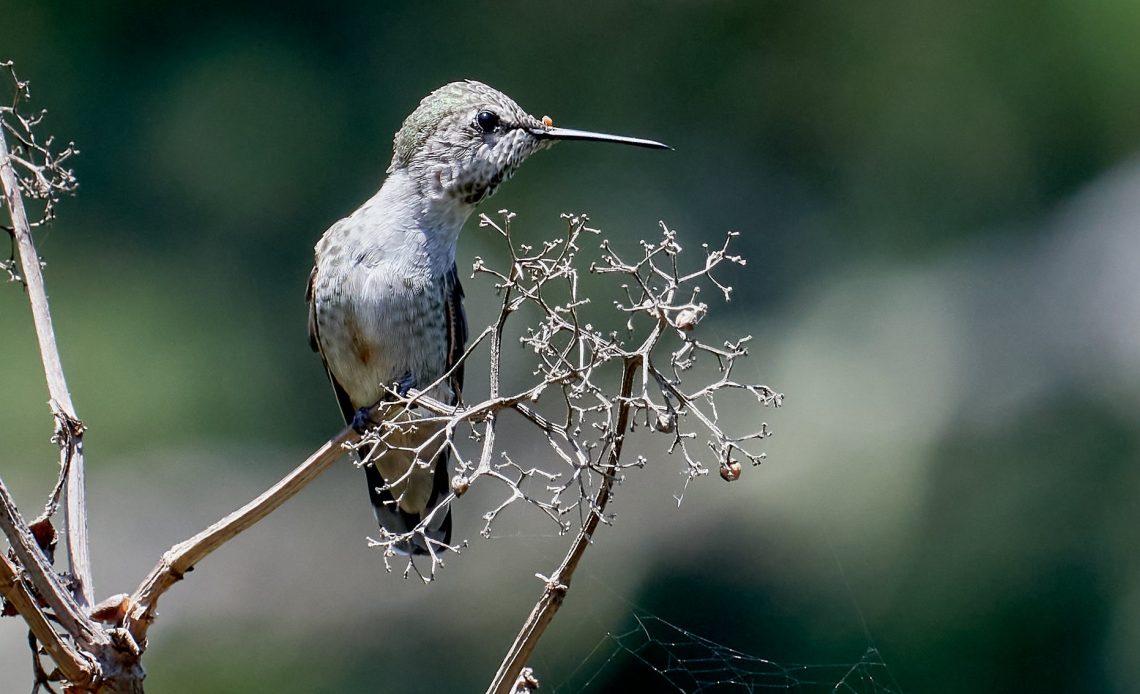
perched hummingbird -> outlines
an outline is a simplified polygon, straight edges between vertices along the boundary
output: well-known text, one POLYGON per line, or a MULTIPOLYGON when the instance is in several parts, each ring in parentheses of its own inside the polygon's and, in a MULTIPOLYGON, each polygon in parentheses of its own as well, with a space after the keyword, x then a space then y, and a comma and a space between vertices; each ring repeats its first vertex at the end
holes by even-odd
MULTIPOLYGON (((315 263, 307 288, 310 345, 321 355, 345 421, 360 429, 368 425, 367 411, 382 398, 386 387, 429 389, 427 395, 454 405, 461 397, 464 367, 458 361, 466 346, 467 328, 455 251, 460 230, 478 203, 489 197, 530 155, 560 140, 588 140, 668 149, 655 141, 553 127, 551 119, 530 116, 506 95, 482 83, 470 80, 447 84, 424 98, 395 135, 392 160, 380 190, 357 210, 328 229, 315 247, 315 263)), ((427 451, 418 466, 412 453, 397 448, 421 445, 433 432, 422 426, 390 444, 395 446, 364 466, 373 510, 379 524, 392 534, 408 533, 429 516, 423 532, 440 550, 451 541, 451 510, 436 508, 449 492, 448 451, 427 451)), ((400 553, 426 554, 428 541, 418 536, 395 547, 400 553)))

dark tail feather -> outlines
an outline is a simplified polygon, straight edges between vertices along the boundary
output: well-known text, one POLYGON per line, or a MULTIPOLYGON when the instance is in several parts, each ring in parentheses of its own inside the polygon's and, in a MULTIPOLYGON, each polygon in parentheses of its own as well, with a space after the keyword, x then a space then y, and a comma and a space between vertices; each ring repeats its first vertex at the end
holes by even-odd
MULTIPOLYGON (((377 521, 381 527, 393 534, 403 534, 412 531, 433 508, 448 494, 450 487, 447 462, 449 457, 444 453, 437 459, 433 477, 433 491, 423 514, 413 514, 400 509, 390 491, 385 488, 386 482, 375 466, 369 463, 364 466, 371 504, 377 521)), ((452 509, 448 507, 444 516, 425 529, 425 535, 434 540, 450 546, 452 533, 452 509)), ((394 545, 393 549, 400 555, 429 555, 426 540, 421 536, 415 536, 410 540, 394 545)), ((437 545, 435 549, 437 553, 442 549, 437 545)))

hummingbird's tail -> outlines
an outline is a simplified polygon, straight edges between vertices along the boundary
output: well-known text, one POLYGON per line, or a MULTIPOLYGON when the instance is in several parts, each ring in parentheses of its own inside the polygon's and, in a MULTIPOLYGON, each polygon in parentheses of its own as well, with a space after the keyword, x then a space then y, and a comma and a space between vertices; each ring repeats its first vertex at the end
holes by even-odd
MULTIPOLYGON (((448 455, 446 451, 438 454, 432 470, 415 470, 412 475, 431 476, 431 489, 425 503, 418 510, 408 510, 407 505, 398 503, 377 466, 371 462, 364 465, 371 503, 376 520, 382 528, 393 534, 405 534, 411 532, 428 516, 435 512, 429 525, 423 529, 423 535, 418 534, 393 546, 394 551, 401 556, 429 554, 426 537, 436 543, 433 548, 436 553, 445 550, 445 546, 451 544, 452 528, 452 511, 450 507, 437 512, 437 507, 450 491, 448 472, 448 455)), ((386 451, 383 456, 393 455, 397 451, 386 451)), ((405 485, 404 493, 409 492, 405 485)))

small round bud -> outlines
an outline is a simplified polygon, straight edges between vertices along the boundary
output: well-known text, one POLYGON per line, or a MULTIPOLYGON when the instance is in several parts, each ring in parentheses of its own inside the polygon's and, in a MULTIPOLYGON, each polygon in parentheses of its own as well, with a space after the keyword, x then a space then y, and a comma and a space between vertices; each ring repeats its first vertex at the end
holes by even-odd
POLYGON ((534 675, 532 668, 526 666, 520 673, 515 685, 513 691, 520 694, 532 692, 539 689, 540 685, 539 681, 534 675))
POLYGON ((721 477, 725 480, 730 482, 735 481, 741 476, 742 470, 741 464, 733 459, 722 464, 719 472, 721 477))
POLYGON ((457 496, 462 496, 470 488, 470 481, 466 476, 456 474, 451 481, 451 487, 457 496))
POLYGON ((108 598, 93 607, 90 616, 93 620, 107 624, 120 624, 129 612, 133 602, 128 594, 120 594, 108 598))
POLYGON ((676 415, 671 412, 663 412, 658 415, 654 424, 656 430, 663 433, 672 433, 676 427, 676 415))

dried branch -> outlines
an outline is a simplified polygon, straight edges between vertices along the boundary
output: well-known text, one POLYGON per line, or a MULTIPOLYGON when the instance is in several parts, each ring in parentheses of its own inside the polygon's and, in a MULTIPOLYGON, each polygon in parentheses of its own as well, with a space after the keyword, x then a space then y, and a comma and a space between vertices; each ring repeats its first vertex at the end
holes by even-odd
MULTIPOLYGON (((650 430, 670 435, 668 451, 684 458, 684 486, 708 473, 706 449, 726 480, 740 477, 742 460, 759 465, 765 455, 750 446, 770 435, 764 422, 736 436, 723 429, 717 404, 719 396, 744 393, 756 407, 779 406, 782 396, 766 386, 739 382, 732 374, 738 360, 747 355, 748 336, 716 347, 695 339, 694 330, 709 308, 698 300, 701 280, 713 284, 727 300, 732 290, 713 274, 725 263, 744 266, 745 260, 728 252, 732 233, 719 248, 707 248, 701 268, 683 273, 677 260, 682 250, 674 232, 663 226, 659 242, 642 242, 640 258, 628 262, 603 238, 599 258, 588 266, 593 274, 621 276, 624 300, 612 303, 625 325, 625 335, 596 328, 585 316, 593 303, 581 290, 581 240, 597 233, 583 216, 567 216, 564 235, 532 247, 515 241, 509 228, 513 215, 504 211, 501 223, 482 215, 481 224, 498 232, 507 243, 511 267, 501 271, 476 258, 474 272, 494 278, 501 306, 495 322, 472 341, 465 358, 486 342, 490 352, 489 398, 460 407, 444 405, 422 396, 451 374, 403 397, 393 388, 384 421, 357 444, 367 461, 392 449, 410 453, 424 466, 442 450, 451 451, 456 467, 452 494, 415 528, 403 534, 385 533, 372 543, 383 549, 386 562, 396 557, 396 548, 413 539, 429 548, 430 566, 423 570, 409 557, 403 571, 430 581, 441 561, 443 546, 424 532, 438 513, 481 479, 491 479, 506 487, 505 500, 485 514, 484 536, 502 512, 520 500, 541 511, 562 533, 571 531, 570 514, 577 514, 580 529, 604 517, 596 495, 620 470, 645 463, 609 458, 616 445, 639 421, 650 430), (560 470, 536 466, 525 469, 514 463, 496 439, 498 413, 510 409, 534 426, 553 454, 560 470), (536 357, 529 385, 505 395, 501 369, 506 325, 525 306, 539 311, 539 319, 524 330, 520 343, 536 357), (634 370, 629 391, 615 389, 609 366, 634 370), (683 380, 705 362, 715 376, 689 388, 683 380), (479 444, 479 455, 468 455, 461 443, 465 435, 479 444), (418 439, 415 447, 400 442, 418 439), (692 446, 703 437, 704 447, 692 446)), ((405 478, 388 481, 389 489, 397 488, 405 478)))
POLYGON ((52 611, 53 617, 79 645, 91 650, 104 647, 109 643, 108 637, 98 625, 89 619, 43 554, 31 530, 19 513, 6 485, 0 479, 0 530, 9 540, 15 557, 26 572, 29 582, 39 597, 52 611))
POLYGON ((42 119, 43 113, 34 118, 26 118, 15 108, 20 99, 26 98, 28 86, 16 77, 10 62, 0 64, 10 73, 15 86, 13 106, 0 108, 0 183, 12 226, 10 232, 14 240, 31 309, 55 422, 54 440, 60 448, 60 475, 66 479, 67 554, 77 601, 84 606, 92 605, 93 593, 85 501, 84 461, 82 437, 85 426, 77 415, 69 393, 57 346, 39 258, 35 248, 22 192, 46 201, 41 223, 52 218, 58 195, 74 190, 75 180, 70 170, 63 167, 63 162, 77 152, 72 145, 59 154, 51 152, 51 139, 40 145, 33 128, 42 119), (18 150, 26 152, 26 159, 9 153, 5 131, 16 139, 18 150), (23 177, 18 176, 14 164, 21 166, 26 171, 23 177))
POLYGON ((124 626, 137 644, 145 646, 147 630, 154 620, 157 601, 169 588, 179 581, 203 559, 225 543, 264 518, 292 497, 344 455, 345 446, 356 441, 359 435, 349 427, 328 441, 285 477, 256 498, 200 533, 174 546, 167 551, 129 599, 125 612, 124 626))
MULTIPOLYGON (((732 289, 715 275, 723 264, 745 266, 745 260, 728 252, 733 233, 717 248, 704 247, 704 260, 696 270, 683 271, 678 259, 682 250, 675 233, 663 225, 657 242, 643 241, 637 258, 627 261, 606 239, 599 242, 600 257, 588 266, 595 275, 621 277, 620 300, 611 303, 625 329, 605 331, 586 317, 594 305, 581 286, 582 240, 596 234, 584 216, 566 216, 565 234, 533 246, 515 242, 510 229, 512 214, 503 211, 501 223, 482 215, 481 224, 498 232, 508 245, 510 267, 501 271, 476 258, 474 272, 494 278, 500 304, 497 320, 473 341, 464 358, 485 343, 490 351, 489 397, 481 402, 452 407, 423 396, 450 375, 402 397, 392 388, 383 421, 357 444, 366 461, 393 449, 412 454, 423 466, 442 450, 450 451, 457 467, 451 494, 413 529, 405 533, 385 533, 372 543, 384 550, 386 564, 411 539, 428 548, 428 568, 417 567, 415 558, 405 558, 404 573, 430 581, 442 563, 444 546, 425 532, 435 517, 479 480, 492 480, 506 488, 502 502, 484 514, 486 537, 500 514, 520 501, 538 510, 564 534, 578 524, 578 533, 558 569, 547 579, 542 594, 505 657, 487 691, 500 694, 515 688, 524 665, 562 602, 574 572, 600 524, 611 522, 606 510, 623 469, 644 466, 646 459, 623 460, 623 445, 638 426, 668 436, 667 452, 683 459, 681 499, 688 484, 710 472, 706 462, 715 464, 726 481, 741 477, 742 461, 760 465, 765 455, 752 447, 770 435, 766 423, 758 421, 739 434, 728 431, 717 402, 724 397, 741 394, 755 411, 780 404, 783 396, 765 385, 742 382, 733 374, 739 360, 747 356, 748 335, 713 346, 696 339, 697 325, 708 314, 708 305, 699 300, 702 282, 712 285, 726 301, 732 289), (525 468, 514 462, 495 436, 501 411, 513 410, 532 426, 554 455, 548 463, 525 468), (524 329, 519 343, 534 356, 532 377, 523 388, 509 392, 501 371, 506 323, 526 307, 540 316, 524 329), (463 434, 478 444, 478 454, 468 454, 462 444, 463 434)), ((388 481, 389 489, 397 489, 406 477, 388 481)))
POLYGON ((0 65, 9 70, 17 90, 13 106, 0 108, 0 158, 0 179, 12 224, 11 231, 31 305, 56 425, 54 439, 61 449, 61 477, 45 507, 44 518, 54 515, 61 488, 65 489, 68 555, 75 592, 74 600, 39 548, 0 482, 0 523, 33 587, 78 648, 68 645, 53 629, 43 630, 48 618, 35 601, 26 600, 13 565, 14 583, 7 581, 13 602, 73 686, 86 686, 101 669, 74 655, 81 651, 110 666, 100 674, 119 679, 124 691, 140 687, 141 673, 137 666, 159 597, 211 552, 270 513, 343 455, 343 445, 358 438, 352 430, 343 431, 265 493, 196 536, 171 548, 130 598, 111 598, 95 611, 123 625, 108 632, 89 618, 84 608, 93 604, 86 524, 84 487, 83 424, 75 414, 57 350, 40 264, 31 235, 31 228, 52 218, 58 195, 74 188, 74 177, 61 164, 76 151, 71 145, 61 155, 50 152, 51 139, 40 145, 33 130, 42 117, 26 118, 14 106, 27 92, 27 83, 17 80, 9 62, 0 65), (22 195, 45 202, 43 212, 37 223, 29 222, 22 195), (5 133, 16 138, 16 153, 8 152, 5 133))
POLYGON ((58 634, 41 609, 32 591, 23 581, 18 570, 7 558, 0 554, 0 593, 25 620, 35 638, 57 665, 64 676, 71 682, 81 683, 90 681, 96 668, 83 653, 74 647, 72 641, 58 634))
MULTIPOLYGON (((573 574, 585 551, 591 543, 594 532, 602 521, 605 509, 609 501, 625 437, 617 436, 611 449, 605 474, 595 496, 593 508, 559 567, 549 578, 538 576, 545 580, 545 589, 512 644, 487 690, 487 694, 508 694, 515 688, 528 659, 556 613, 569 589, 573 574)), ((633 384, 640 360, 636 357, 626 363, 622 380, 621 393, 626 404, 620 406, 618 431, 627 430, 630 411, 629 400, 632 394, 633 384)))

